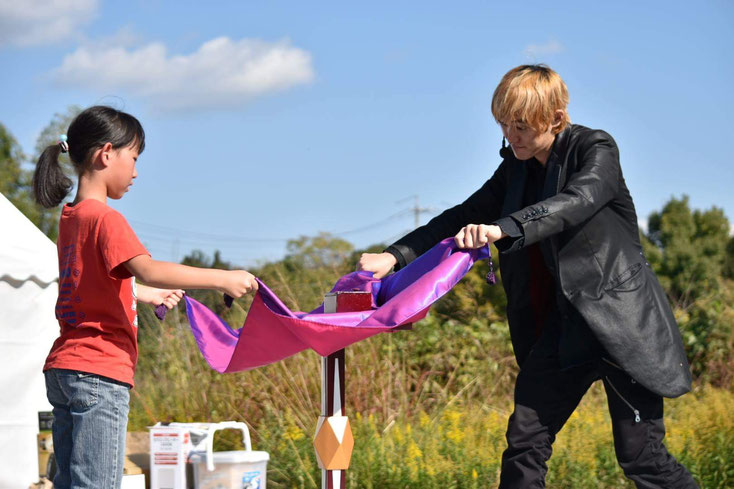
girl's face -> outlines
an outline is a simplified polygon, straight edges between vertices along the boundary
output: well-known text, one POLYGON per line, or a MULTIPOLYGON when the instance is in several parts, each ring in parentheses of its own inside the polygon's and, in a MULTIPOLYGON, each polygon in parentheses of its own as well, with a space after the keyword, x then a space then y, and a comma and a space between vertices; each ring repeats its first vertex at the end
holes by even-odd
POLYGON ((514 121, 509 123, 500 122, 503 135, 509 143, 516 158, 520 160, 528 160, 534 157, 541 163, 545 164, 548 158, 555 136, 552 132, 552 126, 549 126, 546 131, 542 132, 537 131, 524 122, 518 121, 514 121))
POLYGON ((136 164, 138 153, 137 145, 135 144, 129 147, 124 147, 116 150, 112 149, 109 153, 108 167, 110 171, 107 183, 107 189, 108 197, 115 199, 120 199, 129 189, 137 175, 136 164))

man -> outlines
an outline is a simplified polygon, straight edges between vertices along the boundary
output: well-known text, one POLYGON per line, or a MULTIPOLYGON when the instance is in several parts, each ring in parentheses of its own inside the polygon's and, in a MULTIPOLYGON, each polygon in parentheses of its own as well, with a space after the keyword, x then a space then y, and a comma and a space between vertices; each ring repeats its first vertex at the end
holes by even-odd
POLYGON ((515 387, 514 412, 508 422, 507 447, 503 455, 500 488, 543 487, 553 440, 592 383, 602 379, 607 394, 617 458, 626 475, 640 488, 697 488, 690 474, 665 450, 662 397, 677 397, 690 390, 691 377, 677 326, 665 295, 642 252, 635 209, 621 172, 616 142, 605 132, 571 124, 567 113, 568 91, 561 77, 543 64, 516 67, 503 77, 492 98, 492 112, 503 133, 502 163, 491 178, 463 203, 447 210, 378 254, 363 254, 357 267, 381 278, 394 267, 402 267, 443 239, 454 235, 459 248, 479 248, 493 242, 500 252, 500 269, 508 301, 507 314, 514 351, 520 370, 515 387))

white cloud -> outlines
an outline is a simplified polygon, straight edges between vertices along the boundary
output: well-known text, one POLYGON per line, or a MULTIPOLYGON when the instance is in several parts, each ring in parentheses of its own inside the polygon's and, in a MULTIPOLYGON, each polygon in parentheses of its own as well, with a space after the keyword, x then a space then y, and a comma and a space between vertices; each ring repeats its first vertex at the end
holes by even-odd
POLYGON ((564 49, 563 45, 558 40, 552 39, 542 44, 531 44, 527 46, 524 51, 525 55, 535 61, 540 57, 561 53, 564 49))
POLYGON ((232 40, 226 37, 220 37, 204 43, 197 51, 187 55, 170 55, 162 43, 153 43, 134 49, 89 44, 81 47, 64 58, 61 66, 52 73, 52 77, 61 85, 90 88, 102 91, 120 91, 149 99, 154 106, 165 110, 221 107, 241 104, 258 96, 311 82, 315 77, 310 53, 292 46, 287 39, 273 43, 255 39, 232 40))
POLYGON ((0 46, 11 44, 19 46, 26 46, 46 44, 59 41, 73 36, 79 27, 93 18, 97 11, 98 5, 97 0, 0 0, 0 46))

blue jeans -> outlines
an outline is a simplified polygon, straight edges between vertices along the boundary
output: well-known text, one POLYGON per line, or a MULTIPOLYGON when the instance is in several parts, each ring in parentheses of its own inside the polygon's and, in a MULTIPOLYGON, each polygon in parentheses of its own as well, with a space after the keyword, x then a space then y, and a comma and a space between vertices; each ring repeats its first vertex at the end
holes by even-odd
POLYGON ((54 421, 52 430, 57 472, 53 481, 55 489, 111 489, 120 487, 122 478, 129 407, 129 385, 105 377, 72 370, 50 369, 45 374, 47 397, 53 408, 54 421))

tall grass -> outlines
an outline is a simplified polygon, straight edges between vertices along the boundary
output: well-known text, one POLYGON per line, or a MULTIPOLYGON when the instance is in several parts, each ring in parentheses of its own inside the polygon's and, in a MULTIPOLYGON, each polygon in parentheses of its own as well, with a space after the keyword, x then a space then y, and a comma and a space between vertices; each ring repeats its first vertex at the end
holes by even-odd
MULTIPOLYGON (((346 371, 347 383, 347 407, 351 412, 374 417, 380 422, 388 423, 398 415, 408 415, 474 399, 490 400, 507 398, 513 383, 516 367, 509 346, 506 325, 499 323, 484 325, 478 321, 465 325, 438 322, 430 317, 416 326, 415 330, 384 334, 359 343, 347 349, 346 371)), ((300 421, 302 429, 310 429, 320 410, 320 357, 313 352, 304 352, 280 362, 247 372, 222 375, 213 371, 201 357, 184 316, 177 310, 171 311, 164 324, 157 322, 148 309, 141 307, 140 356, 130 418, 130 426, 143 427, 156 420, 197 421, 247 417, 254 421, 263 418, 268 411, 277 412, 290 411, 300 421)))
MULTIPOLYGON (((469 488, 496 487, 507 419, 512 409, 511 391, 517 369, 510 349, 506 323, 474 321, 464 324, 429 316, 412 330, 380 335, 348 348, 346 365, 347 407, 356 441, 349 477, 351 487, 469 488)), ((252 429, 254 447, 271 453, 268 485, 275 488, 320 488, 320 477, 311 442, 320 406, 320 360, 314 352, 305 352, 278 363, 248 372, 222 375, 211 370, 198 352, 185 317, 174 309, 163 324, 155 320, 148 308, 141 308, 140 361, 131 403, 130 429, 142 429, 158 421, 245 421, 252 429)), ((728 413, 734 412, 734 395, 730 390, 701 387, 692 394, 666 402, 669 448, 694 474, 704 488, 734 487, 734 422, 728 413)), ((558 437, 549 467, 548 484, 552 487, 631 488, 616 463, 603 390, 595 384, 558 437)), ((221 450, 236 447, 236 437, 224 434, 216 441, 221 450)), ((225 313, 230 324, 241 324, 245 311, 237 308, 225 313)))

